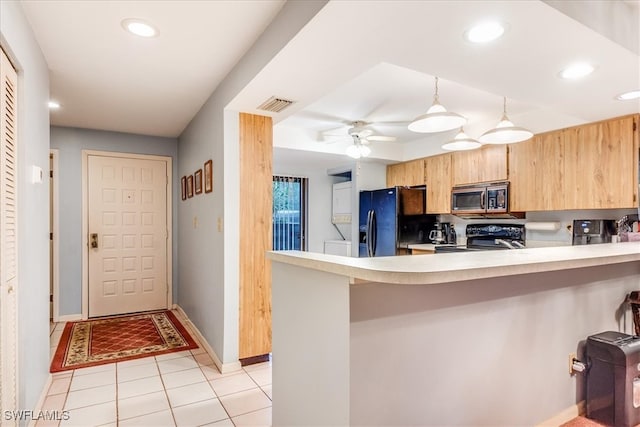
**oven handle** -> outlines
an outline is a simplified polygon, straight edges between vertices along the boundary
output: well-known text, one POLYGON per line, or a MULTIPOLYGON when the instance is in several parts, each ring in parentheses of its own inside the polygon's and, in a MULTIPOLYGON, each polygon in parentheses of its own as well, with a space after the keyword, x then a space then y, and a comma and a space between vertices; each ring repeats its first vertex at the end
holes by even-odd
POLYGON ((480 207, 483 211, 485 208, 485 204, 486 190, 481 193, 480 207))

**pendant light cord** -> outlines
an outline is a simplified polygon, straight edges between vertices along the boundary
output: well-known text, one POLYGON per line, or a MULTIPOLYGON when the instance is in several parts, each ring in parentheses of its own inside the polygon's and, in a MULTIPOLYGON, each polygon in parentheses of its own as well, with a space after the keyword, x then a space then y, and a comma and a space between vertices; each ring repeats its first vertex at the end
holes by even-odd
POLYGON ((438 85, 438 78, 436 75, 435 80, 435 85, 434 102, 432 103, 436 104, 439 104, 438 85))

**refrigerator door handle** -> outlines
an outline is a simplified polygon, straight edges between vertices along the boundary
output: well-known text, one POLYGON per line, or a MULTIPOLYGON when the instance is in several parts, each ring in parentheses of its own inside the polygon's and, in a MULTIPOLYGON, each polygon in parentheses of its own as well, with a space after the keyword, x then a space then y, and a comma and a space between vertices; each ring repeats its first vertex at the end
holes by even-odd
POLYGON ((372 235, 372 244, 371 242, 372 250, 372 256, 375 256, 377 243, 377 223, 375 211, 372 211, 371 215, 371 219, 372 227, 371 225, 372 235))
POLYGON ((366 238, 367 242, 367 255, 368 257, 372 257, 372 232, 371 228, 372 220, 372 210, 369 210, 367 214, 366 238))

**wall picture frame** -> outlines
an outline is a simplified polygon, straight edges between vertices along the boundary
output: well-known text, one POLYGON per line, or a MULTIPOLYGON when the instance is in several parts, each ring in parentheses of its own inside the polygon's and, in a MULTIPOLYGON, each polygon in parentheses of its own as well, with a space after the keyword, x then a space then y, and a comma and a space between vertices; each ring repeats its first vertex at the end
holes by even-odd
POLYGON ((187 196, 188 198, 192 198, 194 194, 193 192, 194 186, 193 187, 194 182, 193 175, 189 175, 187 178, 187 196))
POLYGON ((195 194, 201 194, 202 192, 202 177, 203 171, 204 170, 200 169, 194 173, 194 190, 195 194))
POLYGON ((181 179, 181 198, 183 201, 187 199, 187 180, 186 176, 183 176, 181 179))
POLYGON ((213 182, 212 161, 211 159, 204 163, 204 189, 205 193, 209 193, 213 191, 213 182))

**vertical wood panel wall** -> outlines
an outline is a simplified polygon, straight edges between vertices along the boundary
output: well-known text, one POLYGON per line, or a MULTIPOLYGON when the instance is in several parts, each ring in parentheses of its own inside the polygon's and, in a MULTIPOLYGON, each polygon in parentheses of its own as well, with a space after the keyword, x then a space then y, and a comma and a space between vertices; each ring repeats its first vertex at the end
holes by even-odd
POLYGON ((240 134, 240 278, 239 358, 243 359, 268 354, 271 350, 271 267, 265 253, 272 248, 272 119, 268 117, 241 113, 239 118, 240 134))

